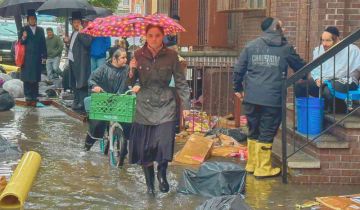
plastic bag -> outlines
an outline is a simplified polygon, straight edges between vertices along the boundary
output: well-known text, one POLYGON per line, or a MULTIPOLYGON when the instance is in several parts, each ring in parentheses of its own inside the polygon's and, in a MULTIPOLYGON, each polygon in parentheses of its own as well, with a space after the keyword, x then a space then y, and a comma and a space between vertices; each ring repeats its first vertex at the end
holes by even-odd
POLYGON ((0 89, 0 111, 5 111, 9 110, 15 106, 15 102, 13 96, 7 91, 3 89, 0 89))
POLYGON ((211 197, 215 197, 227 195, 245 194, 246 178, 246 170, 242 167, 233 163, 227 162, 204 162, 197 172, 189 169, 185 169, 178 185, 177 190, 180 193, 190 195, 194 194, 206 196, 211 197))
POLYGON ((216 135, 217 133, 221 133, 223 134, 231 137, 238 142, 242 142, 247 140, 247 136, 244 131, 240 128, 234 129, 227 129, 219 128, 215 128, 206 133, 205 137, 207 136, 216 135))
POLYGON ((20 38, 15 46, 15 62, 17 66, 22 66, 24 64, 25 58, 25 45, 22 45, 20 40, 20 38))
POLYGON ((17 79, 12 79, 12 80, 5 82, 3 86, 3 89, 7 91, 15 98, 23 98, 24 96, 23 82, 21 80, 17 79))
POLYGON ((251 208, 245 203, 244 199, 237 195, 229 195, 231 196, 227 196, 215 197, 205 201, 199 205, 196 209, 197 210, 245 210, 251 210, 251 208))

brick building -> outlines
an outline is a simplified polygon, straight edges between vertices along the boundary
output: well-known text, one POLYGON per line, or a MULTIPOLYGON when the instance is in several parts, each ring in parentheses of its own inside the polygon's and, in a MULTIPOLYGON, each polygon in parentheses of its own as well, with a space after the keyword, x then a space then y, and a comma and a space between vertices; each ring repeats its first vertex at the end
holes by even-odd
MULTIPOLYGON (((280 18, 283 22, 283 26, 286 30, 285 34, 290 44, 294 45, 301 57, 308 61, 312 60, 313 49, 320 44, 320 36, 326 27, 331 26, 339 27, 342 39, 360 28, 360 0, 144 0, 147 5, 147 14, 160 13, 169 15, 178 14, 181 19, 180 23, 188 32, 180 34, 179 43, 182 49, 181 55, 189 61, 216 61, 235 62, 239 54, 243 50, 245 43, 259 37, 262 33, 260 26, 263 19, 268 16, 280 18)), ((322 184, 326 183, 337 184, 360 184, 360 112, 356 112, 348 119, 334 127, 322 136, 317 141, 310 144, 299 153, 291 158, 288 162, 291 182, 302 184, 322 184)), ((288 151, 293 151, 294 144, 298 147, 308 142, 306 136, 297 133, 289 126, 287 130, 288 151)), ((281 134, 281 129, 274 144, 273 151, 274 163, 281 165, 281 160, 281 134)), ((335 119, 326 115, 324 121, 325 128, 338 121, 342 117, 337 115, 335 119)), ((215 80, 221 74, 215 69, 210 69, 207 75, 214 75, 215 80)), ((292 122, 292 109, 288 106, 288 111, 289 122, 292 122)), ((292 91, 289 87, 288 101, 292 103, 292 91)), ((206 102, 206 86, 203 86, 204 92, 206 102)), ((216 84, 213 80, 210 84, 216 84)), ((227 91, 232 95, 232 91, 227 91)), ((218 99, 222 101, 226 99, 218 99)))

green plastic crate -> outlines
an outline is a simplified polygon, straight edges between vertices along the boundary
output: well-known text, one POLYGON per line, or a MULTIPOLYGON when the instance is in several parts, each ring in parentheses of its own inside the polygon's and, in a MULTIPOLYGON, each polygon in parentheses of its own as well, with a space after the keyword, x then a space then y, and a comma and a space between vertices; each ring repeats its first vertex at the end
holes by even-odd
POLYGON ((91 104, 90 108, 89 119, 99 120, 106 121, 114 121, 119 122, 132 123, 134 119, 136 103, 136 96, 132 95, 120 95, 104 93, 95 93, 91 95, 91 104))

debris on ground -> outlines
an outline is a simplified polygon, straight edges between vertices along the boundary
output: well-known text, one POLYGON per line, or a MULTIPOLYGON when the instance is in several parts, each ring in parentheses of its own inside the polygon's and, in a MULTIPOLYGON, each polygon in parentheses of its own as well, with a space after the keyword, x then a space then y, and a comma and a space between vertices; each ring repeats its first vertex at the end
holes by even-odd
POLYGON ((316 200, 325 206, 334 209, 360 209, 360 194, 356 194, 354 195, 339 196, 323 197, 317 197, 316 200))
POLYGON ((2 176, 0 179, 0 193, 4 190, 7 185, 7 181, 5 176, 2 176))
POLYGON ((176 134, 175 138, 175 142, 178 143, 186 143, 190 137, 191 136, 191 132, 184 131, 178 134, 176 134))
POLYGON ((251 210, 251 209, 241 196, 237 195, 229 195, 231 196, 226 196, 216 197, 209 199, 200 204, 196 209, 197 210, 231 210, 236 209, 247 210, 251 210))
POLYGON ((207 162, 202 164, 197 172, 190 169, 185 169, 177 187, 177 191, 182 194, 191 195, 195 194, 210 197, 215 197, 228 195, 243 194, 245 193, 246 179, 246 170, 242 167, 236 164, 228 162, 207 162))
POLYGON ((320 204, 319 202, 313 201, 308 201, 304 203, 300 205, 301 204, 296 204, 296 208, 299 209, 309 208, 315 206, 319 206, 320 204))
POLYGON ((185 120, 186 120, 186 127, 188 128, 187 131, 198 132, 207 132, 210 130, 215 126, 217 119, 216 117, 210 117, 205 113, 207 112, 203 112, 192 110, 191 112, 185 120), (210 124, 209 122, 210 120, 210 124))
POLYGON ((206 160, 211 156, 211 151, 214 145, 214 142, 211 137, 204 137, 202 133, 195 133, 191 135, 189 139, 184 146, 179 152, 174 155, 174 162, 176 162, 188 164, 195 164, 197 165, 202 163, 206 160))

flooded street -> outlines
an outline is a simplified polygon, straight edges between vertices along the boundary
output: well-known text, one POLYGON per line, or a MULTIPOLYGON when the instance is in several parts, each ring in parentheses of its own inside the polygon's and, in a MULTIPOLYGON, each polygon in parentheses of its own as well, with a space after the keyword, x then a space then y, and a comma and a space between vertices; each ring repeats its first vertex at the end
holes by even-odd
MULTIPOLYGON (((108 165, 108 159, 100 152, 99 143, 95 144, 91 151, 86 153, 81 151, 87 130, 87 124, 73 118, 60 111, 56 107, 49 106, 42 108, 28 108, 17 106, 10 111, 0 113, 0 134, 19 146, 23 152, 32 151, 38 152, 42 158, 40 169, 33 186, 25 203, 24 209, 172 209, 194 209, 207 198, 200 196, 188 196, 176 193, 176 187, 185 167, 181 166, 169 166, 168 173, 168 179, 172 189, 169 194, 157 193, 155 198, 148 196, 144 177, 141 167, 127 164, 123 169, 114 168, 108 165)), ((247 178, 247 197, 246 201, 253 209, 295 209, 295 204, 301 204, 318 196, 340 195, 360 193, 360 187, 342 186, 315 186, 283 185, 280 178, 256 181, 250 174, 247 178)), ((18 163, 19 159, 3 161, 0 165, 0 173, 9 179, 14 169, 14 165, 18 163)), ((244 165, 238 158, 211 158, 210 161, 232 161, 244 165)), ((183 144, 176 144, 176 150, 180 149, 183 144)), ((158 189, 156 181, 156 191, 158 189)))

